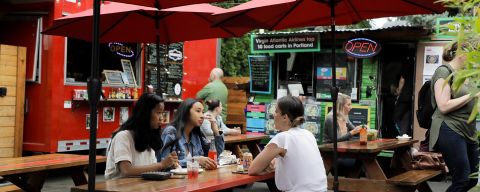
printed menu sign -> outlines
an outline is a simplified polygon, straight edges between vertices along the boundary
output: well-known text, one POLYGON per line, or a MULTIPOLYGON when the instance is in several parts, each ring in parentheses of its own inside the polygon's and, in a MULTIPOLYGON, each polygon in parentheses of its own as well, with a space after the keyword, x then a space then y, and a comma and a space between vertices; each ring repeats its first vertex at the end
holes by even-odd
POLYGON ((249 56, 248 58, 250 69, 250 92, 255 93, 271 94, 271 83, 272 78, 271 63, 271 59, 269 56, 265 56, 261 55, 262 56, 249 56))
POLYGON ((125 84, 132 85, 136 85, 136 81, 132 67, 130 60, 123 59, 121 60, 123 71, 124 75, 125 74, 127 82, 124 81, 125 84))
MULTIPOLYGON (((173 43, 168 46, 168 53, 166 52, 167 47, 164 45, 160 45, 160 55, 163 56, 160 60, 160 64, 165 67, 160 69, 160 77, 161 87, 162 91, 168 95, 168 97, 181 97, 182 88, 183 72, 183 43, 173 43)), ((156 44, 149 44, 148 47, 147 63, 152 64, 156 64, 157 55, 156 50, 156 44)), ((155 87, 153 88, 157 88, 157 70, 149 70, 149 83, 155 87)))

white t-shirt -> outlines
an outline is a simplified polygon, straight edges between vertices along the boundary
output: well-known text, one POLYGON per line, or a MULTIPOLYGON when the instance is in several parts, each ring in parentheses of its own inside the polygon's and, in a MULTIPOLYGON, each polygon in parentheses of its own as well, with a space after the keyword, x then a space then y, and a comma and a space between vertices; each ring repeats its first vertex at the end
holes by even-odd
POLYGON ((269 143, 274 143, 279 147, 287 150, 285 157, 277 156, 275 159, 275 182, 278 189, 282 191, 299 191, 303 192, 310 191, 327 191, 327 179, 323 162, 315 139, 312 133, 306 130, 299 128, 292 128, 287 131, 282 132, 273 137, 269 143))
POLYGON ((105 175, 105 179, 114 179, 122 177, 121 176, 118 162, 123 161, 128 161, 134 166, 138 166, 149 165, 157 163, 155 153, 152 149, 148 149, 142 152, 138 152, 135 148, 133 137, 130 131, 125 130, 117 133, 112 140, 107 153, 107 157, 105 175))

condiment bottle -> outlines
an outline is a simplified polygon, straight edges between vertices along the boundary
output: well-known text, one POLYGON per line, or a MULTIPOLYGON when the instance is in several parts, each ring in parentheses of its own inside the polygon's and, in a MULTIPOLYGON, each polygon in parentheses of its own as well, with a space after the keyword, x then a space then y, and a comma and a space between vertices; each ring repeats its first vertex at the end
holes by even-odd
POLYGON ((360 144, 362 145, 366 145, 367 143, 367 130, 365 126, 363 125, 361 125, 362 128, 360 130, 360 144))

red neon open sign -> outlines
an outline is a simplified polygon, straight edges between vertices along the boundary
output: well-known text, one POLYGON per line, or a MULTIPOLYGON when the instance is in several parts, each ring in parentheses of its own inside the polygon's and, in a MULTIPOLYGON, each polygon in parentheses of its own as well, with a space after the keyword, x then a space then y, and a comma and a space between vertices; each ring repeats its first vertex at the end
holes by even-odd
POLYGON ((381 48, 380 44, 370 39, 364 38, 355 38, 347 41, 344 45, 344 49, 348 55, 349 55, 356 58, 368 58, 372 57, 376 55, 380 52, 381 48))

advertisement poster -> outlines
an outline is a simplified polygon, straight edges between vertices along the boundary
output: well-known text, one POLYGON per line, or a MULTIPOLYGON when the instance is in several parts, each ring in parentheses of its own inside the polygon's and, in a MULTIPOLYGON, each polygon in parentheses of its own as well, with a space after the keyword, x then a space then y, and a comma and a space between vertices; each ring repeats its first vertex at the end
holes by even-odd
POLYGON ((115 107, 104 107, 103 110, 103 122, 114 122, 115 112, 115 107))
MULTIPOLYGON (((317 67, 317 80, 331 80, 332 78, 332 74, 331 67, 317 67)), ((347 80, 347 68, 345 67, 337 67, 336 70, 336 79, 339 80, 347 80)))
POLYGON ((424 69, 423 74, 426 75, 430 75, 430 77, 441 64, 442 66, 442 61, 443 47, 441 46, 427 46, 425 47, 424 58, 424 69))

